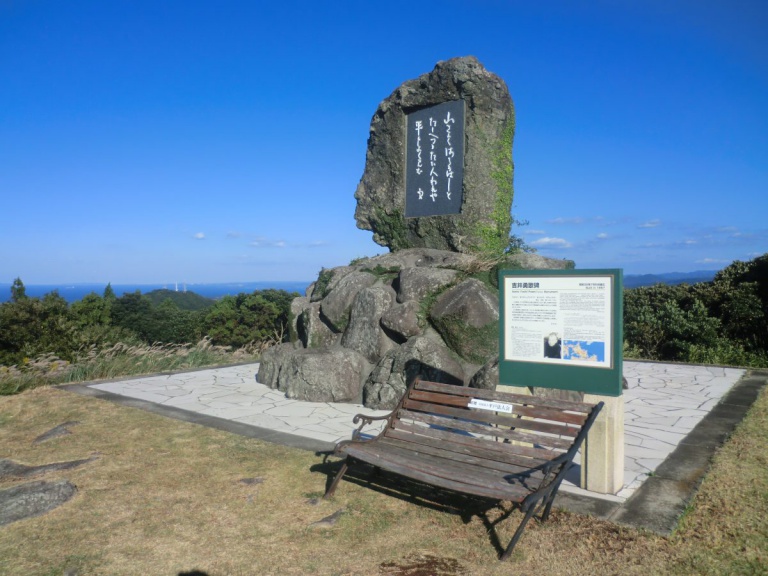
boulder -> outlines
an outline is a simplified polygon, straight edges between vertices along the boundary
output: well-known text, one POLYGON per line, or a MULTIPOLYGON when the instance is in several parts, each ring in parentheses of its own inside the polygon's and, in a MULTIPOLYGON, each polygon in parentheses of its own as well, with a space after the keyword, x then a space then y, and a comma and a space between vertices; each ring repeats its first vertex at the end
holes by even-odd
POLYGON ((355 193, 357 203, 355 218, 359 228, 372 231, 374 241, 395 251, 418 247, 500 256, 509 241, 513 187, 512 143, 515 124, 513 104, 504 80, 486 70, 476 58, 470 56, 439 62, 431 72, 404 83, 380 104, 371 122, 365 169, 355 193), (459 214, 405 218, 405 199, 406 137, 405 130, 407 114, 418 109, 457 100, 465 100, 463 196, 459 214))
POLYGON ((320 313, 320 302, 309 303, 302 311, 297 321, 297 332, 298 338, 302 343, 305 348, 319 348, 333 345, 339 339, 340 335, 334 332, 323 320, 320 313))
POLYGON ((416 268, 405 268, 399 273, 398 292, 397 298, 400 303, 411 300, 420 301, 427 296, 436 292, 453 282, 459 274, 456 270, 439 268, 421 267, 416 268))
POLYGON ((491 390, 495 390, 499 383, 499 358, 497 357, 490 360, 472 376, 469 383, 469 387, 491 390))
POLYGON ((420 303, 414 300, 410 300, 402 304, 396 305, 391 308, 381 316, 380 322, 382 327, 389 332, 392 337, 402 343, 414 336, 419 335, 422 331, 419 322, 420 303))
POLYGON ((339 347, 318 349, 295 349, 287 356, 287 360, 281 368, 278 379, 278 389, 285 392, 288 398, 316 402, 348 402, 359 403, 361 399, 362 376, 368 373, 370 366, 362 355, 352 350, 339 347))
POLYGON ((347 275, 355 269, 348 266, 344 266, 331 269, 322 268, 318 278, 308 289, 308 293, 311 301, 316 302, 321 300, 326 297, 333 288, 347 275))
POLYGON ((263 352, 260 359, 259 370, 256 376, 256 381, 273 389, 278 388, 279 375, 282 368, 287 362, 287 360, 296 349, 293 343, 283 343, 269 348, 263 352))
POLYGON ((545 257, 535 253, 525 252, 519 252, 507 257, 505 264, 508 269, 533 269, 540 270, 563 269, 574 269, 575 263, 571 260, 545 257))
POLYGON ((410 248, 358 260, 353 267, 356 270, 369 270, 377 268, 392 269, 399 269, 419 267, 431 267, 450 268, 462 270, 472 267, 477 262, 477 257, 472 255, 449 251, 426 248, 410 248))
POLYGON ((468 279, 448 290, 438 297, 430 311, 430 321, 447 345, 460 356, 470 362, 483 365, 490 358, 498 355, 498 332, 499 310, 498 295, 490 290, 481 281, 474 279, 468 279))
POLYGON ((394 289, 388 286, 375 286, 361 290, 357 295, 353 303, 350 314, 350 322, 341 340, 342 346, 356 351, 364 356, 370 363, 375 364, 395 344, 380 327, 380 321, 382 316, 392 305, 395 299, 394 289))
POLYGON ((368 377, 363 390, 363 401, 367 407, 375 409, 392 409, 396 406, 409 384, 417 377, 432 381, 458 385, 463 385, 464 375, 461 365, 454 359, 446 348, 437 344, 427 336, 419 336, 411 339, 398 348, 390 350, 378 363, 368 377))
POLYGON ((325 319, 333 330, 340 333, 344 331, 348 324, 351 306, 359 291, 372 285, 376 282, 376 276, 367 272, 353 271, 339 278, 338 282, 334 282, 327 295, 322 300, 320 311, 325 319))
POLYGON ((305 309, 307 309, 310 303, 309 296, 305 297, 299 297, 293 299, 290 306, 289 319, 289 331, 290 341, 294 342, 299 339, 299 319, 305 309))

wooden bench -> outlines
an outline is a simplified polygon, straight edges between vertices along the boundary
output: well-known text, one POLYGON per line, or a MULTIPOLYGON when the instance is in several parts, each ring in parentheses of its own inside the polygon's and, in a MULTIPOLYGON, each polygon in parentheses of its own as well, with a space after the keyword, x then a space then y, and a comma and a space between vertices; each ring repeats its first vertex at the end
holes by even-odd
POLYGON ((516 503, 524 516, 511 541, 501 556, 501 560, 507 559, 535 510, 542 510, 540 521, 547 519, 558 488, 603 404, 594 405, 471 388, 417 380, 407 390, 397 407, 388 416, 374 417, 358 414, 352 421, 360 424, 350 440, 338 443, 335 450, 336 456, 346 456, 341 468, 325 494, 325 498, 331 497, 350 463, 356 460, 434 486, 480 497, 516 503), (366 424, 385 419, 387 424, 377 436, 366 440, 360 433, 366 424))

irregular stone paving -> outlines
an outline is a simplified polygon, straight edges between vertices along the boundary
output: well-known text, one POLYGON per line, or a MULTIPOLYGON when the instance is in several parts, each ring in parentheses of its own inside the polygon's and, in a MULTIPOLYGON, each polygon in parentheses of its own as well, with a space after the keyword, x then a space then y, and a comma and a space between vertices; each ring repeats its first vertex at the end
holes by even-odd
POLYGON ((617 494, 626 500, 709 412, 745 373, 743 369, 703 366, 630 362, 624 362, 624 375, 629 383, 629 389, 624 392, 625 412, 625 488, 617 494))
MULTIPOLYGON (((625 455, 624 488, 614 496, 601 494, 602 498, 622 502, 629 498, 656 469, 745 373, 743 369, 690 365, 624 361, 623 373, 628 382, 628 389, 624 391, 625 425, 625 455)), ((561 489, 568 492, 595 495, 577 487, 580 470, 576 467, 563 484, 561 489)), ((578 466, 580 459, 579 454, 574 461, 578 466)))
MULTIPOLYGON (((358 413, 385 415, 389 411, 371 410, 358 404, 330 403, 317 403, 287 399, 284 392, 271 389, 255 380, 259 365, 251 364, 169 375, 155 376, 94 385, 90 387, 129 397, 265 428, 333 443, 349 438, 353 429, 352 418, 358 413)), ((370 426, 366 430, 378 431, 384 423, 379 423, 378 427, 370 426)))
MULTIPOLYGON (((355 414, 385 415, 389 412, 372 410, 356 404, 314 403, 287 399, 283 393, 256 382, 257 363, 170 375, 156 376, 92 385, 91 387, 129 397, 283 432, 334 443, 349 438, 354 427, 352 419, 355 414)), ((624 392, 625 412, 625 487, 615 496, 599 496, 617 501, 626 500, 745 373, 743 369, 626 361, 624 365, 624 374, 630 387, 624 392)), ((595 495, 577 488, 578 472, 576 468, 561 488, 566 491, 595 495)), ((379 426, 366 426, 365 431, 377 432, 384 423, 373 423, 379 426)))

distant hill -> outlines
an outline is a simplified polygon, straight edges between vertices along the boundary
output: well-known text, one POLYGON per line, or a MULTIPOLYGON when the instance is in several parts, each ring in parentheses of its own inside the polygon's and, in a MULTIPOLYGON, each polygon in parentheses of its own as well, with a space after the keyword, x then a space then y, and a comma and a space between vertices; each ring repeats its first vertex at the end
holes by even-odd
POLYGON ((165 289, 157 289, 149 292, 145 294, 152 302, 156 306, 167 299, 171 299, 179 309, 193 311, 200 310, 204 310, 212 306, 216 302, 214 300, 189 291, 185 292, 181 292, 165 289))
POLYGON ((684 283, 693 284, 701 282, 711 282, 718 271, 709 271, 698 271, 683 273, 674 272, 670 273, 635 275, 625 275, 623 278, 623 284, 625 288, 634 288, 659 284, 675 285, 684 283))

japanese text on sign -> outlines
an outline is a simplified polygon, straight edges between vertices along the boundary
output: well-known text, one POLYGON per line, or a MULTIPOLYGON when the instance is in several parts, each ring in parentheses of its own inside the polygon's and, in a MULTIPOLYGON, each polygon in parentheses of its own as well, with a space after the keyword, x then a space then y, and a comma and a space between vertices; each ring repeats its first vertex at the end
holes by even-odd
POLYGON ((457 214, 461 212, 463 181, 464 132, 464 100, 443 103, 418 110, 407 115, 406 120, 407 129, 406 144, 406 217, 418 217, 448 214, 457 214))

